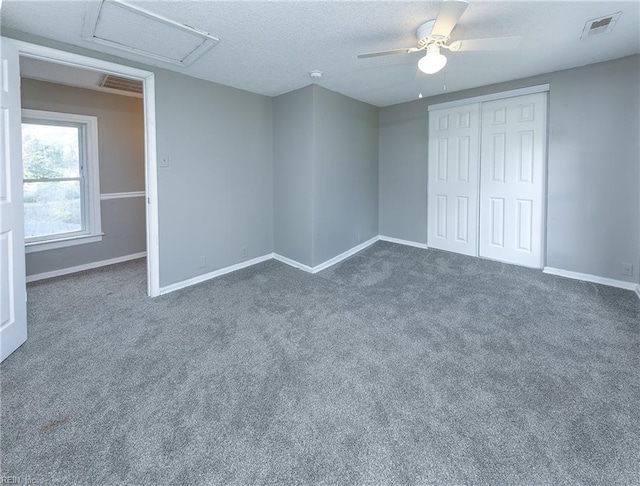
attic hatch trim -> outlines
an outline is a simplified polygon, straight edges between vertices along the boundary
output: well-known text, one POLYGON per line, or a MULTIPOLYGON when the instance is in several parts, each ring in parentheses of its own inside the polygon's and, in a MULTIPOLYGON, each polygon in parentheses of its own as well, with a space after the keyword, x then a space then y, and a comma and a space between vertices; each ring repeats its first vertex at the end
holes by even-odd
POLYGON ((110 74, 104 74, 99 84, 100 87, 136 94, 143 94, 143 84, 141 81, 119 76, 110 74))
POLYGON ((604 16, 589 20, 586 22, 580 39, 583 40, 600 35, 611 32, 614 28, 622 12, 623 11, 618 11, 618 12, 610 14, 604 16))
POLYGON ((219 38, 201 30, 172 20, 139 7, 128 4, 120 0, 103 0, 98 2, 89 2, 82 32, 82 36, 84 40, 131 53, 138 56, 179 66, 185 67, 191 64, 219 42, 219 38), (113 6, 122 8, 131 12, 172 28, 203 38, 203 43, 182 59, 174 59, 108 39, 104 39, 95 35, 98 25, 102 8, 107 3, 113 6))

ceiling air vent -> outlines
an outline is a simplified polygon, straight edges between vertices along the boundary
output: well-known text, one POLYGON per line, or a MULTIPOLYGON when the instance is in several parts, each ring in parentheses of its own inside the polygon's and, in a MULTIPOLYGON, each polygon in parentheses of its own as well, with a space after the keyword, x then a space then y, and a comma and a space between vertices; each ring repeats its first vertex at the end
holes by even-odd
POLYGON ((128 4, 120 0, 87 1, 87 12, 83 29, 83 39, 127 52, 136 56, 181 66, 188 66, 216 44, 219 39, 203 31, 166 18, 139 7, 128 4))
POLYGON ((607 33, 612 31, 621 13, 622 12, 618 12, 606 16, 595 19, 590 20, 586 22, 581 38, 583 40, 587 38, 592 37, 596 35, 607 33))
POLYGON ((142 81, 135 80, 123 77, 107 74, 105 74, 100 82, 100 87, 112 89, 120 91, 124 91, 132 93, 141 94, 143 93, 143 85, 142 81))

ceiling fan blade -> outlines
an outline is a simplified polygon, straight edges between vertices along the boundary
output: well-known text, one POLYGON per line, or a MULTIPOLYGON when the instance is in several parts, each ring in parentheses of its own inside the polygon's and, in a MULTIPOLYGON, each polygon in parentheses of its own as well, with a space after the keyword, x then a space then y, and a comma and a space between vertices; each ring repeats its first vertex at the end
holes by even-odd
POLYGON ((416 47, 409 48, 399 49, 385 51, 363 54, 356 56, 361 59, 382 56, 400 54, 407 54, 417 52, 422 50, 416 47))
POLYGON ((450 44, 449 49, 454 52, 459 51, 471 51, 494 50, 511 50, 517 48, 522 41, 522 37, 499 37, 497 38, 473 39, 456 41, 450 44))
POLYGON ((440 11, 432 30, 431 36, 434 37, 446 39, 450 34, 453 29, 468 6, 468 2, 465 0, 444 0, 441 5, 440 11))

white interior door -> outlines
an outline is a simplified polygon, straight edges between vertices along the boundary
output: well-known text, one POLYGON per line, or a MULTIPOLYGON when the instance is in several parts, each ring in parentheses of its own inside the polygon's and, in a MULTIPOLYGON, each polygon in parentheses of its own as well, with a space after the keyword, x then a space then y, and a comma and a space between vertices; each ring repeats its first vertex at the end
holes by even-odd
POLYGON ((477 256, 477 233, 479 137, 479 103, 446 109, 434 110, 429 113, 428 195, 428 246, 434 248, 470 255, 477 256))
POLYGON ((547 103, 546 92, 482 103, 482 128, 480 174, 480 221, 479 252, 480 256, 525 266, 540 268, 543 263, 543 228, 547 103))
POLYGON ((0 286, 1 290, 0 325, 0 362, 27 340, 26 311, 26 285, 24 247, 24 227, 22 198, 21 129, 20 85, 19 56, 17 48, 8 42, 0 41, 1 60, 2 64, 0 84, 1 91, 0 142, 0 286))

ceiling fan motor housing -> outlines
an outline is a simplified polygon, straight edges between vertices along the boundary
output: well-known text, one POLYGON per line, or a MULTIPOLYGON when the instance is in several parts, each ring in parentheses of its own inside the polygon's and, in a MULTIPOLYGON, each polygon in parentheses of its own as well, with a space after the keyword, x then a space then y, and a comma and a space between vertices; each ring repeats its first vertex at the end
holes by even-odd
POLYGON ((440 36, 431 36, 431 33, 435 24, 436 20, 434 19, 429 21, 428 21, 419 26, 416 32, 416 36, 418 40, 418 46, 422 49, 426 48, 428 44, 435 42, 442 44, 446 42, 447 38, 440 36))

